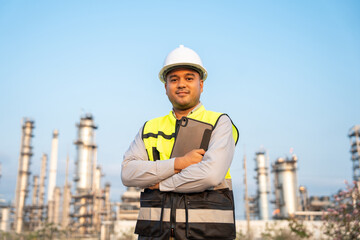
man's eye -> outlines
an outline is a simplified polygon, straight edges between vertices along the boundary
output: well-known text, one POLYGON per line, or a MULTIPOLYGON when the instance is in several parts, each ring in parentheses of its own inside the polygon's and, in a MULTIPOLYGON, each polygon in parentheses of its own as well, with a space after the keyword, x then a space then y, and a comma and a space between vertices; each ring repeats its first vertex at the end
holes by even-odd
POLYGON ((186 78, 186 80, 190 81, 194 79, 192 78, 186 78))

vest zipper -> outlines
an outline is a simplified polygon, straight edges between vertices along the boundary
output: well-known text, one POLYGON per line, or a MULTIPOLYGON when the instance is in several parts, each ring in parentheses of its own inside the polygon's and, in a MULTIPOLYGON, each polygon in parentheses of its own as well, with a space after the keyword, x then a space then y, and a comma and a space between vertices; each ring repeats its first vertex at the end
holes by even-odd
POLYGON ((171 225, 171 237, 175 237, 174 231, 175 225, 174 226, 175 219, 175 215, 174 217, 175 213, 174 202, 174 197, 172 193, 171 195, 171 213, 170 217, 171 225))
POLYGON ((171 237, 174 237, 174 228, 172 226, 171 231, 171 237))
POLYGON ((179 121, 177 118, 175 128, 175 138, 176 140, 177 136, 181 122, 181 118, 179 121))

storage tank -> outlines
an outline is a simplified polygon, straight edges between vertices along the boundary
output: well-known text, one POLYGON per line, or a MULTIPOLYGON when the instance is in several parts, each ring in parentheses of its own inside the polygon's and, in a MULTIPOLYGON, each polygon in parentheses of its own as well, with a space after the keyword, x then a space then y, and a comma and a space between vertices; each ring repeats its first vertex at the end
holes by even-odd
POLYGON ((291 216, 296 212, 298 208, 297 183, 297 176, 296 172, 297 168, 297 158, 294 154, 291 159, 278 158, 272 166, 272 170, 275 174, 275 186, 276 206, 280 211, 279 218, 287 218, 291 216))
MULTIPOLYGON (((10 207, 8 206, 0 206, 0 211, 1 211, 0 215, 1 215, 0 227, 0 231, 7 232, 11 231, 10 230, 10 207)), ((5 238, 6 240, 6 237, 5 238)))

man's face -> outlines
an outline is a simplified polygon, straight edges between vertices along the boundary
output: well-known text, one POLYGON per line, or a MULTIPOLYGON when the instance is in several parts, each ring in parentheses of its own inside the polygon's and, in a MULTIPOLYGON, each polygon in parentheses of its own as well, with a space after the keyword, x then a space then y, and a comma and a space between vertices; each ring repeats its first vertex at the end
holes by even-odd
POLYGON ((175 110, 176 109, 181 110, 185 110, 190 109, 196 106, 199 102, 201 94, 203 90, 203 81, 200 77, 200 74, 196 71, 186 68, 178 68, 169 72, 166 76, 166 81, 165 85, 166 93, 175 110))

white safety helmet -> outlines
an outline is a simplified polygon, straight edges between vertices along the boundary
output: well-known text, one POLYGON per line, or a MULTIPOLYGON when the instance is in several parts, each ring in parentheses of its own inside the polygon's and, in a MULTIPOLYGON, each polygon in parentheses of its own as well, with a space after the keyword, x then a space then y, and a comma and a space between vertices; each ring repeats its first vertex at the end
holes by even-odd
POLYGON ((180 46, 169 53, 165 59, 163 68, 160 70, 159 74, 159 78, 164 84, 166 81, 166 75, 167 73, 175 68, 183 66, 185 67, 189 67, 193 69, 199 73, 202 80, 206 80, 207 76, 207 72, 205 68, 203 67, 202 62, 199 56, 196 52, 189 48, 185 47, 181 44, 180 46))

